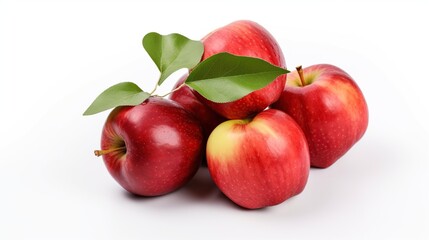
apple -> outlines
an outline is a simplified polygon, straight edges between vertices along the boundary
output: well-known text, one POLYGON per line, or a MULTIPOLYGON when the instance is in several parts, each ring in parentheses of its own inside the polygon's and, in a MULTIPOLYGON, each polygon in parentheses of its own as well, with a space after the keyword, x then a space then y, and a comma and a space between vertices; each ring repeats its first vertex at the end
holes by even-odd
POLYGON ((360 89, 351 76, 341 69, 335 66, 326 64, 321 64, 308 67, 304 69, 298 66, 297 70, 288 74, 288 81, 282 94, 278 101, 272 105, 272 108, 279 109, 290 115, 302 128, 306 136, 310 151, 311 166, 321 168, 326 168, 330 166, 348 151, 364 134, 367 128, 368 122, 368 108, 364 97, 360 89))
POLYGON ((258 114, 253 118, 229 120, 220 124, 211 134, 208 140, 206 152, 209 172, 214 182, 227 197, 243 208, 254 209, 275 205, 281 203, 287 199, 302 192, 307 182, 310 166, 309 152, 305 136, 298 124, 289 116, 280 110, 268 109, 258 114))
MULTIPOLYGON (((245 20, 241 20, 229 24, 213 31, 202 39, 204 46, 204 53, 202 59, 203 60, 217 53, 226 52, 236 55, 254 57, 259 58, 279 67, 286 68, 284 57, 280 47, 272 35, 264 28, 260 25, 254 22, 245 20)), ((226 103, 216 103, 203 98, 202 96, 198 94, 202 101, 219 114, 229 119, 236 119, 245 118, 254 114, 261 112, 278 99, 284 87, 286 80, 286 75, 281 75, 270 84, 263 88, 253 92, 238 100, 226 103)))
POLYGON ((102 132, 101 149, 94 152, 97 156, 102 155, 107 169, 114 179, 124 188, 133 194, 145 196, 153 196, 162 195, 173 191, 181 187, 191 179, 199 167, 201 160, 202 141, 203 137, 200 124, 191 114, 178 104, 170 100, 157 97, 151 97, 140 105, 134 106, 117 107, 111 112, 106 121, 102 132))
MULTIPOLYGON (((223 117, 215 112, 201 101, 197 96, 196 91, 186 85, 182 85, 188 76, 188 74, 184 74, 177 82, 173 88, 173 91, 170 95, 170 99, 180 104, 181 106, 194 115, 194 116, 200 123, 203 129, 203 148, 202 152, 205 153, 205 147, 209 136, 212 131, 216 127, 221 123, 227 120, 223 117)), ((202 165, 207 167, 207 164, 204 153, 203 158, 202 165)))

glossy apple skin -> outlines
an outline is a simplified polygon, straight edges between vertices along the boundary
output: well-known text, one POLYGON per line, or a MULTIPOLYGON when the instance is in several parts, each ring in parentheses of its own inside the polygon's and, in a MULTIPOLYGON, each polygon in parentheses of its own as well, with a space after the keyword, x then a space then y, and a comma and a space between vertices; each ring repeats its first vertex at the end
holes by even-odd
MULTIPOLYGON (((204 50, 203 60, 215 54, 222 52, 226 52, 237 55, 260 58, 274 65, 281 67, 286 68, 284 57, 280 47, 272 35, 264 28, 255 22, 244 20, 234 22, 215 30, 203 38, 204 50)), ((219 114, 229 119, 236 119, 245 118, 260 112, 278 99, 285 85, 286 79, 286 75, 281 75, 270 84, 265 87, 254 92, 242 98, 232 102, 226 103, 215 103, 206 99, 199 95, 203 102, 208 105, 219 114)))
POLYGON ((151 97, 141 104, 133 107, 118 107, 111 112, 107 119, 102 132, 101 149, 109 149, 126 145, 126 151, 118 151, 103 155, 104 162, 110 174, 126 190, 137 195, 148 196, 162 195, 178 189, 191 179, 196 172, 201 162, 202 138, 203 140, 202 130, 198 121, 189 113, 179 105, 170 100, 155 97, 151 97))
POLYGON ((310 167, 308 146, 303 132, 293 119, 281 111, 269 109, 256 115, 253 119, 235 120, 229 120, 219 125, 210 135, 207 146, 207 153, 208 169, 213 180, 220 190, 231 200, 243 208, 254 209, 275 205, 281 203, 287 199, 302 192, 307 182, 310 167))
POLYGON ((307 139, 310 151, 311 166, 321 168, 326 168, 330 166, 348 151, 364 134, 368 125, 368 110, 366 101, 360 89, 351 76, 338 67, 327 64, 318 64, 303 69, 303 73, 306 84, 303 88, 296 70, 288 74, 288 82, 280 98, 272 107, 283 111, 293 117, 303 130, 307 139))

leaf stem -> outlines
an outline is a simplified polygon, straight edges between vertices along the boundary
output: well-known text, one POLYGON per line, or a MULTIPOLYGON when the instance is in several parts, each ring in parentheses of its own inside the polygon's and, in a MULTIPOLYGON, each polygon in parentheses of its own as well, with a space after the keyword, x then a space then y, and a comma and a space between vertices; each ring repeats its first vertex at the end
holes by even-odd
POLYGON ((157 90, 158 86, 158 84, 156 84, 154 88, 150 93, 151 97, 156 90, 157 90))
POLYGON ((155 96, 161 97, 165 97, 171 94, 176 91, 177 91, 186 85, 186 83, 184 82, 176 88, 169 92, 165 94, 160 96, 158 95, 155 96))

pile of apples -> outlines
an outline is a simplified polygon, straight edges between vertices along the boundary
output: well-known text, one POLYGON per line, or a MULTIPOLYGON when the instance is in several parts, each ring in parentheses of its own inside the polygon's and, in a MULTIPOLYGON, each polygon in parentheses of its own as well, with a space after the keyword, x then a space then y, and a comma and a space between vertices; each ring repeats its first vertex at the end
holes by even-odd
MULTIPOLYGON (((166 194, 176 190, 185 185, 195 174, 201 165, 208 168, 211 178, 219 189, 232 201, 243 208, 256 209, 279 204, 303 191, 308 179, 310 167, 327 168, 344 155, 365 133, 368 123, 368 109, 363 95, 357 84, 346 72, 335 66, 326 64, 320 64, 305 68, 297 67, 296 71, 281 75, 265 87, 234 101, 221 103, 210 101, 188 86, 183 84, 188 75, 179 79, 168 99, 156 96, 152 96, 139 105, 117 107, 111 112, 106 121, 102 132, 101 149, 96 151, 96 155, 102 155, 108 171, 121 186, 131 193, 144 196, 157 196, 166 194)), ((234 22, 211 32, 201 40, 204 46, 202 61, 217 53, 226 52, 236 55, 259 58, 279 67, 286 68, 285 60, 281 48, 272 35, 260 25, 251 21, 244 20, 234 22)))

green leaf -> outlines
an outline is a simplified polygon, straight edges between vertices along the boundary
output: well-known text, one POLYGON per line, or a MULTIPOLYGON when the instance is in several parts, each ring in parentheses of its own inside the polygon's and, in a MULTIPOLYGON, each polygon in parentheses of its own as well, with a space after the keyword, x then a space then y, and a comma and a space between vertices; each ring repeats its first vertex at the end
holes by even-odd
POLYGON ((98 96, 83 114, 84 115, 90 115, 98 113, 118 106, 134 106, 140 104, 150 97, 150 94, 143 91, 135 84, 131 82, 123 82, 110 87, 107 89, 98 96))
POLYGON ((202 42, 191 40, 179 34, 162 35, 152 32, 145 35, 142 42, 143 46, 157 66, 161 73, 161 75, 157 84, 161 85, 167 77, 176 71, 182 68, 188 68, 190 69, 194 67, 200 62, 204 48, 202 42))
POLYGON ((273 81, 276 77, 289 72, 288 70, 278 67, 258 58, 238 56, 227 53, 219 53, 208 58, 195 67, 187 78, 186 83, 188 85, 198 92, 204 97, 211 101, 221 103, 234 101, 243 97, 256 90, 263 88, 273 81))

